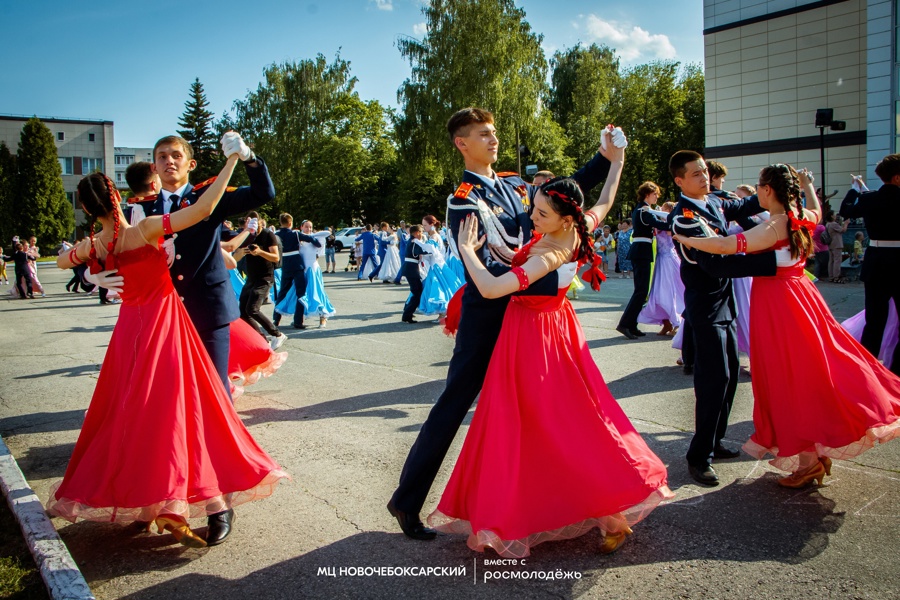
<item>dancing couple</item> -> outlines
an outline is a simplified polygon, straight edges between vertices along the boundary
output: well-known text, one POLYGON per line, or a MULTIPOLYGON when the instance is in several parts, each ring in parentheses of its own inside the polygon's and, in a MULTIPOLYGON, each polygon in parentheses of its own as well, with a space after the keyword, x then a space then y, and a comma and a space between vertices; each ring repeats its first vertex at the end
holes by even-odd
POLYGON ((87 263, 105 288, 128 282, 121 289, 122 304, 86 418, 62 482, 54 486, 47 504, 48 513, 74 522, 79 518, 108 522, 155 522, 159 533, 170 531, 181 544, 194 547, 219 544, 232 532, 233 506, 270 495, 285 473, 255 442, 232 406, 228 391, 229 323, 239 316, 219 246, 219 228, 227 215, 257 207, 275 196, 266 167, 233 131, 224 135, 222 152, 229 159, 216 181, 193 187, 186 180, 195 165, 188 142, 175 136, 161 139, 154 148, 155 171, 161 179, 163 193, 143 205, 144 218, 132 227, 125 220, 116 186, 100 172, 81 179, 77 194, 87 215, 101 223, 102 230, 81 243, 58 259, 60 269, 87 263), (225 190, 237 160, 244 161, 252 186, 225 190), (207 516, 208 524, 205 540, 189 527, 186 518, 207 516), (168 253, 157 242, 165 236, 175 240, 170 272, 168 253))
POLYGON ((437 532, 423 524, 418 514, 456 432, 480 391, 480 400, 455 469, 429 524, 444 531, 469 533, 469 547, 480 551, 489 546, 502 556, 523 557, 542 541, 577 537, 597 527, 605 534, 600 552, 615 551, 635 524, 671 493, 666 484, 666 468, 641 439, 609 391, 590 354, 580 325, 565 295, 580 263, 591 263, 584 277, 598 290, 602 276, 588 236, 609 212, 623 168, 625 139, 620 130, 605 131, 600 152, 570 179, 552 179, 538 188, 509 173, 497 174, 490 167, 497 160, 498 142, 491 112, 469 107, 452 115, 447 132, 466 163, 462 183, 448 201, 448 224, 465 265, 467 283, 446 388, 426 420, 407 459, 388 509, 407 536, 421 540, 433 539, 437 532), (585 211, 582 190, 591 190, 604 178, 606 182, 597 205, 585 211))

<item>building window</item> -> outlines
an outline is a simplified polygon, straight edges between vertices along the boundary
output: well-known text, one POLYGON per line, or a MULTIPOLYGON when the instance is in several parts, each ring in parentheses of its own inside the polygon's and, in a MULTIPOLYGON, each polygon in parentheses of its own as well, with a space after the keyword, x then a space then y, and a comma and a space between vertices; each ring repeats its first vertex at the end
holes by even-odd
POLYGON ((121 172, 117 172, 119 173, 116 173, 116 182, 118 183, 122 183, 123 181, 123 175, 121 172))
POLYGON ((115 165, 129 165, 133 163, 135 158, 133 155, 115 155, 115 165))
POLYGON ((92 158, 82 157, 82 174, 89 174, 95 172, 103 172, 103 158, 92 158))
POLYGON ((95 134, 93 133, 89 133, 88 136, 89 142, 94 142, 95 140, 95 134))
POLYGON ((60 164, 62 175, 73 175, 73 157, 57 157, 60 164))
POLYGON ((65 141, 65 133, 63 132, 57 132, 57 141, 65 141))

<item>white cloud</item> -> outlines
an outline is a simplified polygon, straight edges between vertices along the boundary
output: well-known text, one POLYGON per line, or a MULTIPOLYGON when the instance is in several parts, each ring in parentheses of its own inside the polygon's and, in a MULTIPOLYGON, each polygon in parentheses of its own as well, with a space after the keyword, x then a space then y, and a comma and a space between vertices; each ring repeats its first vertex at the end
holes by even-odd
POLYGON ((427 26, 425 22, 421 22, 413 25, 413 31, 414 35, 420 36, 424 36, 427 31, 427 26))
POLYGON ((584 26, 588 35, 593 39, 589 41, 602 43, 614 48, 619 56, 626 62, 649 58, 654 59, 670 59, 675 58, 677 52, 665 34, 651 34, 640 27, 634 26, 629 29, 629 25, 611 21, 606 21, 591 13, 584 22, 584 26))
POLYGON ((379 10, 388 11, 392 11, 393 7, 392 0, 374 0, 375 5, 379 10))

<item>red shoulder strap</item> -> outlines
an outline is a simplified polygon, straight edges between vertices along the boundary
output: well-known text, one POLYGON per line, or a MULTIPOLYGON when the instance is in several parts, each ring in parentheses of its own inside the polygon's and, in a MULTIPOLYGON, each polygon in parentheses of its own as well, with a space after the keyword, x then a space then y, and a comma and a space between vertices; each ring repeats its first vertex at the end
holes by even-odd
POLYGON ((471 191, 474 187, 472 184, 463 182, 459 186, 454 193, 454 197, 461 199, 466 199, 471 191))

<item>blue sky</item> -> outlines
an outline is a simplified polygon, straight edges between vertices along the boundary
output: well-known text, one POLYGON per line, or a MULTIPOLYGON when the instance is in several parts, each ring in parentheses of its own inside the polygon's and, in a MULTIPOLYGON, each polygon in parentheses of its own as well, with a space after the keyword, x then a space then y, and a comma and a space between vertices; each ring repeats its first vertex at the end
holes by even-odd
MULTIPOLYGON (((400 56, 395 43, 400 36, 422 37, 425 26, 421 0, 242 0, 196 1, 151 0, 147 2, 95 0, 82 3, 60 0, 0 1, 0 19, 5 29, 0 74, 0 113, 114 120, 116 146, 151 146, 156 139, 174 131, 193 79, 199 76, 216 116, 231 107, 232 102, 258 86, 266 65, 324 55, 330 61, 338 50, 350 63, 360 97, 396 107, 396 90, 409 73, 409 65, 400 56)), ((631 0, 623 3, 606 0, 518 0, 534 30, 544 36, 543 46, 548 57, 556 50, 582 43, 601 42, 617 49, 626 64, 637 64, 660 58, 699 63, 703 62, 702 1, 631 0)))

